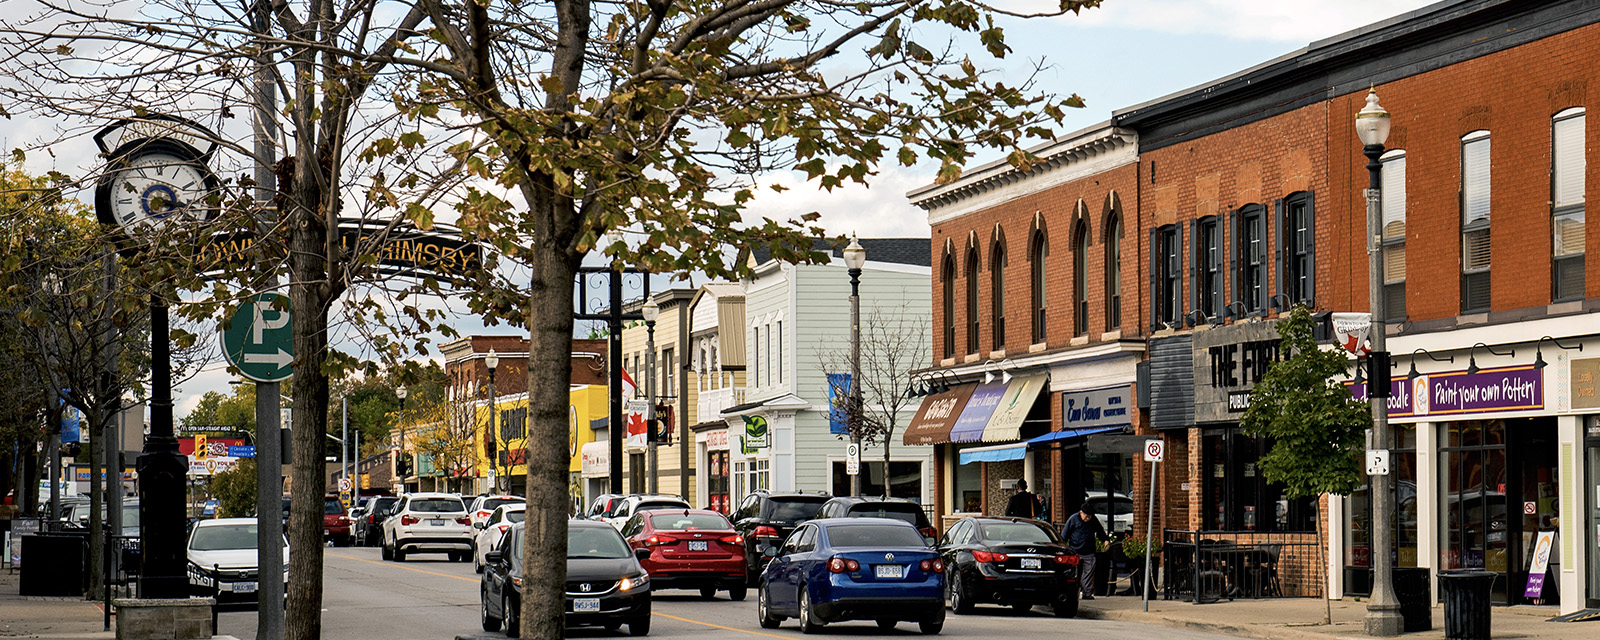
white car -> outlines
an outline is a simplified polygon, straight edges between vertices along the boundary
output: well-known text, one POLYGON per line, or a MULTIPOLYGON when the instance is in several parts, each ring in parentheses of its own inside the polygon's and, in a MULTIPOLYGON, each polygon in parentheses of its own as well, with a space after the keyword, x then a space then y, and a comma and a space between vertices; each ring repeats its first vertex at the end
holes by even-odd
POLYGON ((1105 491, 1088 491, 1087 505, 1092 513, 1099 519, 1102 526, 1108 534, 1131 532, 1134 515, 1134 506, 1129 496, 1123 493, 1115 492, 1109 494, 1105 491))
POLYGON ((620 531, 632 516, 637 512, 659 509, 688 509, 693 508, 679 496, 652 494, 631 494, 613 502, 610 510, 604 513, 600 519, 607 522, 620 531))
POLYGON ((470 527, 466 506, 458 495, 442 493, 413 493, 403 496, 383 523, 383 540, 381 553, 382 559, 403 562, 409 553, 446 553, 451 561, 466 562, 472 554, 474 528, 470 527))
MULTIPOLYGON (((256 600, 259 581, 257 546, 258 527, 256 518, 229 518, 198 521, 189 535, 187 547, 187 573, 191 594, 210 597, 214 594, 220 599, 256 600)), ((282 571, 286 585, 288 579, 289 545, 284 538, 282 571)))
POLYGON ((468 509, 471 524, 475 526, 485 521, 497 507, 506 504, 524 504, 524 499, 518 496, 510 495, 486 495, 476 497, 468 509))
POLYGON ((476 530, 474 550, 474 568, 477 573, 483 572, 486 561, 486 554, 497 547, 505 534, 516 523, 523 522, 525 516, 526 504, 521 502, 501 504, 484 520, 473 525, 476 530))

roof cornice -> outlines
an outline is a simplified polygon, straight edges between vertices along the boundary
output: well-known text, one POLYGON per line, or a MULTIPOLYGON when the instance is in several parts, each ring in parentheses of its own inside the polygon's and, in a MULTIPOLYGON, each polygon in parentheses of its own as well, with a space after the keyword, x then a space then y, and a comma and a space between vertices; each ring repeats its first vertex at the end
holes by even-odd
MULTIPOLYGON (((1110 126, 1110 122, 1104 122, 1028 150, 1039 158, 1039 162, 1025 170, 1016 167, 1004 159, 988 163, 965 172, 960 179, 945 185, 927 185, 908 192, 907 197, 912 204, 929 212, 930 223, 936 223, 997 203, 989 193, 1026 181, 1042 181, 1033 191, 1102 171, 1114 166, 1137 161, 1137 133, 1132 130, 1110 126), (1126 157, 1109 164, 1094 161, 1103 160, 1121 150, 1126 157), (982 198, 978 206, 958 206, 982 198)), ((1011 198, 1001 195, 999 201, 1011 198)))

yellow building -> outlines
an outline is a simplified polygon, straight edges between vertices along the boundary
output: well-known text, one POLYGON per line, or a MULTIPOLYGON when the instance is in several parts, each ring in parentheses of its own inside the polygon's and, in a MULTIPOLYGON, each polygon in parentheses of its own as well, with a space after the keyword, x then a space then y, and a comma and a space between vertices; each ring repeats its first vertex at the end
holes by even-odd
MULTIPOLYGON (((506 490, 519 495, 525 495, 526 461, 528 422, 528 398, 526 393, 499 396, 492 422, 487 401, 477 403, 475 424, 480 425, 476 447, 478 476, 485 478, 495 478, 491 491, 506 490)), ((581 502, 583 497, 579 480, 581 471, 581 452, 583 445, 594 441, 595 435, 591 425, 594 420, 605 418, 608 410, 607 387, 596 385, 572 385, 569 394, 569 427, 567 435, 567 452, 569 456, 570 492, 575 500, 581 502)))

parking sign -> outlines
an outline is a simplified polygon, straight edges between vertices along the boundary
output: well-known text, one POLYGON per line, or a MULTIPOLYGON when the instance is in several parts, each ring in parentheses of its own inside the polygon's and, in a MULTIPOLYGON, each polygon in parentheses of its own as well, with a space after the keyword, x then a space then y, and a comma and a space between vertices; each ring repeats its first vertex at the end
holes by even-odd
POLYGON ((1144 448, 1144 461, 1151 462, 1158 462, 1163 460, 1164 454, 1164 441, 1157 439, 1146 440, 1144 448))

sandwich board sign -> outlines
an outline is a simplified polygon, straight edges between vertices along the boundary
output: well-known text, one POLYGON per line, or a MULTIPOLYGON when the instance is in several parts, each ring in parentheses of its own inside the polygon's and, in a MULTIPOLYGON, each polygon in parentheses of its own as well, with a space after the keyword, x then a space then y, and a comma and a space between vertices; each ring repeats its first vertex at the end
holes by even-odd
POLYGON ((239 369, 245 377, 258 382, 281 382, 293 374, 293 338, 287 296, 277 293, 264 293, 249 297, 222 327, 222 338, 224 354, 229 363, 239 369))

